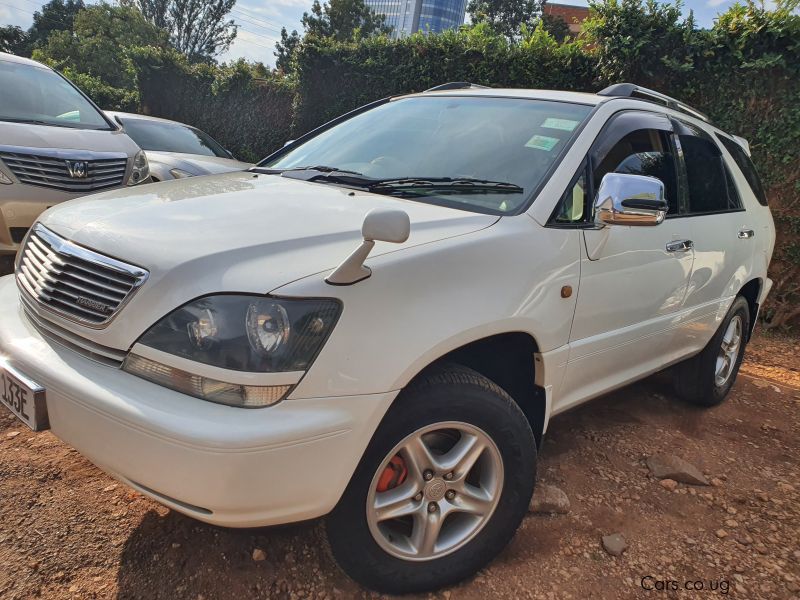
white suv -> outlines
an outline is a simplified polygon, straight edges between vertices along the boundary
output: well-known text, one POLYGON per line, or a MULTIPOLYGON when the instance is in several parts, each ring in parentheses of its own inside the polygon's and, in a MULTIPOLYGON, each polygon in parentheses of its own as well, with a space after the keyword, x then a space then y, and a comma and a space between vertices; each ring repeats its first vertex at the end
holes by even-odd
POLYGON ((234 527, 263 526, 326 516, 332 552, 345 571, 366 586, 389 592, 421 591, 447 585, 476 572, 508 543, 523 517, 534 488, 538 448, 551 416, 673 364, 678 396, 707 407, 722 402, 734 382, 758 309, 772 285, 766 273, 774 245, 773 222, 744 141, 718 130, 699 113, 670 98, 624 83, 593 94, 446 85, 427 92, 380 101, 343 117, 287 145, 252 170, 105 193, 51 209, 34 225, 17 260, 16 275, 0 280, 0 344, 4 403, 32 428, 51 430, 113 476, 173 509, 210 523, 234 527))

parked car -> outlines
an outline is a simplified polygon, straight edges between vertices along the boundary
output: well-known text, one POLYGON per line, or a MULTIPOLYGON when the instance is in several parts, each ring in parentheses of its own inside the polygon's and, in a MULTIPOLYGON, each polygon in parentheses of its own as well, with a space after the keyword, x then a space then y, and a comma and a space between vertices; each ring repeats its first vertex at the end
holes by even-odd
POLYGON ((122 126, 126 132, 147 154, 153 181, 161 181, 203 175, 245 170, 254 165, 239 161, 208 134, 196 128, 174 121, 153 117, 121 112, 106 111, 107 115, 122 126))
POLYGON ((42 211, 63 201, 102 190, 122 187, 148 181, 149 176, 147 159, 134 142, 101 112, 82 92, 63 76, 38 62, 0 52, 0 255, 13 255, 26 232, 42 211))
POLYGON ((479 570, 508 544, 526 512, 535 482, 537 453, 552 415, 671 366, 678 396, 703 407, 721 403, 733 385, 759 309, 773 284, 766 274, 775 239, 772 218, 745 141, 722 131, 698 112, 669 97, 626 83, 596 94, 518 89, 499 90, 452 83, 423 93, 383 100, 344 116, 287 145, 248 172, 166 182, 142 192, 112 191, 54 208, 39 218, 18 258, 16 277, 0 279, 0 346, 5 404, 31 428, 51 431, 121 481, 175 510, 213 524, 234 527, 264 526, 327 516, 327 534, 333 554, 346 572, 365 586, 387 592, 423 591, 451 584, 479 570))

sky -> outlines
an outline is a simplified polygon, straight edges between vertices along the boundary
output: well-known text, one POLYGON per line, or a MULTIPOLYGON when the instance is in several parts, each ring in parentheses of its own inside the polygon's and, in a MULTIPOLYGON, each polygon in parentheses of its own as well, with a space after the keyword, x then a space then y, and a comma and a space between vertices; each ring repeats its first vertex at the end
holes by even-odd
MULTIPOLYGON (((231 15, 239 27, 237 37, 229 51, 219 58, 223 60, 232 60, 240 57, 274 66, 273 51, 275 42, 280 36, 280 30, 284 25, 289 31, 293 29, 302 30, 301 23, 302 14, 310 9, 313 0, 238 0, 231 15)), ((27 29, 32 23, 33 13, 42 6, 43 0, 0 0, 0 25, 11 24, 27 29)), ((718 13, 725 11, 736 0, 684 0, 684 11, 693 10, 700 27, 710 27, 718 13)), ((586 5, 586 0, 557 0, 563 4, 586 5)))

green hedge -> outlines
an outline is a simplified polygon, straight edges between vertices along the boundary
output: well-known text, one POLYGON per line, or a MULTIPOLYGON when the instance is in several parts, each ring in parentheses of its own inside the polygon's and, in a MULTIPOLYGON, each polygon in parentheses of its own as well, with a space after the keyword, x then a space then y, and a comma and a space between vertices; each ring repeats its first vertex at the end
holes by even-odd
POLYGON ((207 64, 191 64, 178 53, 154 48, 138 48, 132 57, 137 70, 137 81, 142 113, 191 124, 207 132, 241 160, 256 162, 268 152, 279 147, 291 136, 293 108, 295 97, 294 86, 286 80, 265 72, 254 72, 253 68, 243 61, 223 67, 207 64))

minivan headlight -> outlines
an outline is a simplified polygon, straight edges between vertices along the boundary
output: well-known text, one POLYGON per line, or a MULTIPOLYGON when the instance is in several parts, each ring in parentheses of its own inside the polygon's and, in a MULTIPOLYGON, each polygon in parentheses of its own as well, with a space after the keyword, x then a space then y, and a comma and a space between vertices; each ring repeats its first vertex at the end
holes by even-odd
MULTIPOLYGON (((233 295, 215 295, 197 299, 177 309, 149 329, 139 340, 139 344, 192 361, 224 369, 253 373, 273 373, 307 371, 329 336, 341 313, 341 303, 334 299, 284 299, 265 296, 233 295)), ((167 367, 131 353, 122 367, 127 371, 173 389, 213 401, 244 406, 263 406, 278 402, 292 386, 280 386, 284 390, 257 390, 204 378, 192 374, 167 367), (222 393, 225 399, 215 398, 222 393)))
POLYGON ((128 181, 128 185, 134 185, 144 181, 150 176, 149 165, 145 152, 140 150, 134 157, 132 170, 128 181))

